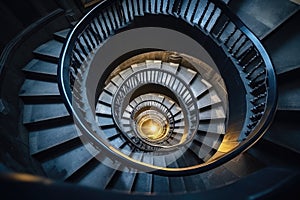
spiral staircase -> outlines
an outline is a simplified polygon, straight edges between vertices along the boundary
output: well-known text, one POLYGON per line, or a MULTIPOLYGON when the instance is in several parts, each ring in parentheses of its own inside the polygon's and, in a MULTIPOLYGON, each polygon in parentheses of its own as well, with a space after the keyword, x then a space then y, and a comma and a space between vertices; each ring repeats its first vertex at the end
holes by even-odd
POLYGON ((300 44, 298 20, 300 16, 299 7, 296 3, 281 0, 264 1, 170 0, 166 1, 156 0, 108 0, 100 3, 75 24, 53 33, 53 38, 40 44, 33 52, 33 58, 21 69, 26 77, 19 90, 19 98, 23 104, 20 117, 28 135, 28 147, 30 155, 42 169, 41 178, 29 183, 3 176, 0 189, 8 197, 23 195, 33 198, 54 198, 58 197, 85 198, 113 198, 136 199, 147 198, 162 199, 217 199, 221 198, 244 199, 282 199, 290 195, 300 195, 297 190, 300 180, 299 171, 300 167, 298 121, 299 82, 297 76, 300 61, 298 55, 300 44), (41 192, 30 193, 37 186, 41 192), (12 192, 19 189, 19 195, 12 192))

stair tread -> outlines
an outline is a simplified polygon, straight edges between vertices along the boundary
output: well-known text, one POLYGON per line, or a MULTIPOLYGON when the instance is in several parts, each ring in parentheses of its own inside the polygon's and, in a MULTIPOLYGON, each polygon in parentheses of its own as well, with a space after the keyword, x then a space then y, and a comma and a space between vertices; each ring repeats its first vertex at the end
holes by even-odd
POLYGON ((209 106, 216 104, 221 102, 221 100, 217 93, 213 90, 211 90, 202 97, 197 101, 197 106, 199 109, 209 106))
POLYGON ((32 59, 23 69, 23 71, 30 73, 34 73, 47 75, 52 76, 57 76, 57 67, 58 67, 56 63, 53 63, 41 60, 36 59, 32 59))
MULTIPOLYGON (((179 176, 177 177, 169 177, 169 188, 171 193, 179 194, 180 193, 184 193, 188 190, 187 189, 184 177, 179 176)), ((171 160, 175 160, 171 162, 172 161, 166 162, 168 163, 172 163, 167 167, 173 168, 177 168, 179 167, 177 162, 176 161, 176 157, 173 155, 169 155, 171 160)))
POLYGON ((30 150, 31 155, 39 153, 43 151, 45 151, 53 147, 61 144, 71 140, 80 136, 81 134, 76 131, 74 124, 68 124, 70 125, 66 125, 47 129, 36 131, 30 132, 29 138, 30 150))
POLYGON ((145 2, 142 0, 136 0, 138 1, 134 1, 134 4, 137 11, 135 11, 139 13, 139 16, 144 16, 144 10, 145 12, 144 7, 145 2), (136 3, 138 2, 139 2, 137 6, 136 3))
POLYGON ((212 108, 208 110, 202 111, 199 112, 199 120, 216 119, 225 119, 226 117, 224 110, 222 106, 213 106, 212 108))
POLYGON ((207 10, 200 23, 200 26, 204 28, 205 27, 208 32, 210 32, 213 26, 217 20, 220 16, 221 13, 220 10, 216 9, 213 13, 213 9, 216 8, 211 4, 210 4, 207 9, 207 10))
MULTIPOLYGON (((145 64, 145 68, 152 69, 160 69, 162 65, 162 61, 158 60, 146 60, 144 66, 145 64)), ((143 68, 144 67, 140 68, 143 69, 143 68)))
POLYGON ((206 144, 201 143, 197 142, 198 143, 194 142, 193 142, 189 148, 189 150, 193 152, 197 157, 198 160, 207 161, 212 155, 216 150, 215 148, 214 150, 214 147, 206 145, 206 144))
POLYGON ((112 111, 110 106, 105 105, 101 104, 98 103, 96 108, 96 112, 95 110, 96 114, 110 115, 110 116, 112 115, 112 111))
POLYGON ((57 179, 62 180, 66 179, 78 170, 85 164, 92 159, 94 154, 96 154, 97 151, 90 146, 92 145, 88 145, 89 150, 87 150, 87 146, 81 145, 68 151, 54 158, 43 163, 42 165, 45 171, 49 177, 57 179))
POLYGON ((247 150, 247 154, 248 153, 256 159, 257 159, 262 163, 265 165, 270 166, 279 166, 285 168, 295 168, 299 169, 300 163, 300 154, 297 152, 293 150, 282 145, 277 144, 267 139, 262 138, 261 140, 256 143, 253 147, 247 150), (276 156, 273 155, 275 154, 276 156))
POLYGON ((282 76, 283 76, 289 73, 289 72, 293 73, 295 71, 300 69, 300 63, 299 65, 295 65, 287 66, 281 68, 277 68, 277 71, 276 72, 279 77, 282 76))
MULTIPOLYGON (((114 176, 111 180, 107 188, 110 189, 115 190, 119 190, 124 191, 131 192, 133 183, 135 179, 136 173, 136 172, 118 171, 118 172, 114 174, 114 176)), ((126 170, 125 168, 124 170, 126 170)))
POLYGON ((204 183, 207 190, 218 188, 232 183, 238 179, 239 178, 230 171, 223 166, 219 166, 219 167, 201 174, 200 175, 204 183))
POLYGON ((124 145, 125 142, 123 138, 120 137, 122 136, 118 136, 118 137, 113 138, 110 142, 111 145, 119 149, 120 149, 121 146, 124 145))
POLYGON ((52 104, 26 104, 24 105, 23 118, 23 122, 24 124, 28 124, 36 122, 41 122, 53 119, 57 119, 58 120, 61 118, 70 117, 70 115, 64 104, 65 103, 54 103, 52 104))
POLYGON ((229 6, 237 15, 258 37, 262 36, 282 22, 282 20, 287 18, 290 14, 298 8, 294 3, 287 1, 275 0, 277 1, 257 1, 259 0, 254 1, 242 0, 243 1, 237 0, 232 0, 229 2, 229 6))
POLYGON ((98 122, 99 126, 116 126, 112 118, 111 117, 107 117, 101 116, 102 117, 98 117, 98 122))
MULTIPOLYGON (((201 174, 197 174, 189 176, 184 176, 183 178, 185 185, 186 190, 189 191, 201 191, 205 190, 206 187, 202 179, 201 174)), ((177 158, 176 165, 179 166, 187 166, 187 163, 186 158, 187 157, 183 156, 178 159, 177 158)))
POLYGON ((178 72, 178 76, 181 78, 185 81, 185 83, 189 84, 196 75, 197 77, 197 72, 194 71, 184 67, 180 67, 178 72))
POLYGON ((232 0, 221 0, 226 4, 227 4, 232 0))
POLYGON ((99 189, 103 189, 106 187, 107 183, 112 177, 116 170, 112 168, 111 168, 104 164, 99 162, 97 166, 96 166, 87 173, 79 182, 80 186, 81 185, 87 186, 99 189))
POLYGON ((106 135, 106 138, 112 138, 117 137, 117 136, 119 133, 116 128, 104 128, 106 129, 102 129, 104 134, 106 135))
POLYGON ((132 191, 134 192, 145 193, 149 193, 150 195, 152 188, 152 179, 153 175, 148 173, 138 173, 136 177, 136 179, 133 185, 133 187, 132 191))
POLYGON ((250 155, 246 153, 243 153, 228 162, 224 164, 225 169, 226 168, 238 177, 243 177, 248 175, 263 168, 265 165, 258 160, 254 158, 250 155))
POLYGON ((299 123, 299 117, 292 112, 287 111, 278 111, 274 119, 274 121, 264 136, 264 140, 265 139, 271 142, 284 147, 300 154, 300 145, 299 140, 300 142, 299 123))
POLYGON ((195 79, 196 80, 192 82, 191 87, 190 87, 195 97, 197 97, 202 94, 207 90, 211 88, 212 86, 206 81, 203 82, 203 78, 202 80, 199 76, 195 79))
POLYGON ((266 49, 269 54, 274 66, 276 73, 279 74, 292 70, 296 67, 300 65, 300 59, 299 55, 300 49, 300 29, 299 25, 300 11, 294 15, 284 24, 277 30, 264 40, 263 43, 266 49))
POLYGON ((169 63, 163 62, 161 67, 162 69, 174 74, 176 74, 177 70, 178 70, 179 64, 175 63, 169 63))
POLYGON ((223 122, 209 122, 211 123, 206 124, 208 123, 201 123, 198 128, 198 130, 208 132, 220 134, 224 134, 225 132, 225 126, 223 122))
MULTIPOLYGON (((200 18, 205 16, 205 10, 204 10, 208 2, 206 1, 201 1, 198 3, 197 1, 193 2, 195 3, 197 2, 198 4, 198 6, 197 7, 193 6, 195 10, 193 12, 189 12, 190 15, 192 15, 192 13, 196 13, 194 15, 194 20, 192 22, 197 24, 202 22, 198 22, 202 19, 200 18)), ((189 18, 191 18, 190 16, 189 18)))
POLYGON ((67 37, 71 29, 72 28, 68 28, 66 29, 65 29, 58 31, 53 34, 59 41, 63 42, 67 37))
POLYGON ((152 188, 152 192, 155 193, 168 193, 170 192, 169 183, 169 177, 165 176, 154 175, 153 177, 152 184, 153 184, 152 188))
POLYGON ((283 138, 283 136, 277 136, 279 135, 273 136, 268 136, 264 137, 264 139, 269 141, 277 145, 281 146, 286 149, 288 149, 297 153, 300 154, 300 146, 298 140, 299 142, 299 134, 295 133, 292 133, 288 135, 285 137, 290 137, 294 139, 294 140, 283 138))
POLYGON ((196 134, 195 139, 203 144, 204 144, 215 149, 218 149, 219 146, 222 141, 222 137, 220 137, 220 134, 210 133, 211 132, 206 132, 205 134, 203 133, 199 134, 201 133, 196 134))
POLYGON ((54 62, 58 61, 58 59, 60 55, 63 45, 63 43, 55 40, 51 40, 47 42, 36 48, 33 52, 36 55, 41 59, 44 59, 50 61, 54 61, 54 62))
POLYGON ((103 102, 107 104, 111 105, 113 101, 113 96, 104 91, 100 94, 99 99, 100 100, 98 101, 103 102))
MULTIPOLYGON (((80 184, 103 189, 107 188, 109 182, 111 189, 151 193, 165 193, 189 190, 197 190, 199 191, 226 185, 235 181, 238 177, 242 177, 257 170, 262 166, 259 162, 251 166, 251 161, 255 160, 241 155, 223 166, 208 172, 187 177, 166 177, 144 173, 134 174, 116 171, 99 162, 95 168, 87 172, 85 176, 80 180, 80 184), (239 162, 239 167, 236 166, 236 162, 239 162), (113 180, 112 177, 116 177, 117 181, 113 180)), ((56 179, 65 179, 69 177, 92 159, 93 155, 83 146, 78 146, 65 152, 57 157, 42 163, 47 175, 56 179)), ((53 34, 59 41, 52 40, 42 45, 35 50, 33 53, 46 60, 34 59, 23 68, 28 73, 41 74, 53 76, 57 76, 57 64, 47 61, 52 61, 51 58, 58 59, 61 51, 62 45, 61 41, 66 38, 68 33, 66 29, 53 34)), ((30 132, 30 153, 35 154, 78 137, 74 129, 74 125, 68 125, 54 128, 30 132)), ((63 103, 51 104, 24 104, 24 124, 71 116, 63 103)), ((21 89, 20 97, 54 96, 60 96, 57 84, 45 81, 27 79, 21 89)), ((296 129, 289 131, 290 135, 282 134, 282 130, 286 130, 290 128, 289 124, 279 125, 273 123, 269 130, 272 131, 272 135, 267 132, 264 138, 276 143, 293 148, 296 142, 298 152, 300 148, 296 141, 300 139, 296 129), (295 139, 292 142, 291 137, 295 139)), ((279 109, 287 109, 300 110, 300 107, 296 100, 300 98, 299 84, 286 86, 281 84, 279 91, 279 109)), ((220 134, 225 134, 225 127, 223 123, 208 124, 200 124, 199 130, 213 132, 217 133, 207 133, 213 137, 207 137, 203 140, 203 144, 216 148, 214 138, 220 139, 220 134)), ((200 113, 200 120, 225 118, 224 110, 221 114, 215 110, 205 110, 200 113)), ((254 32, 258 35, 262 35, 272 27, 261 19, 254 19, 253 26, 258 24, 259 28, 253 27, 254 32)), ((199 109, 217 103, 221 101, 219 97, 212 98, 202 98, 198 100, 199 109)), ((110 126, 114 124, 111 118, 99 118, 99 124, 103 126, 110 126)), ((105 105, 96 111, 107 115, 111 115, 111 110, 109 106, 105 105)), ((106 103, 111 103, 112 99, 111 94, 100 99, 106 103)), ((115 146, 125 143, 120 137, 115 137, 115 146)), ((118 132, 115 128, 111 128, 107 133, 115 136, 118 132)), ((116 87, 109 85, 106 89, 113 94, 116 90, 116 87)), ((243 19, 254 17, 247 13, 241 15, 243 19)), ((275 61, 275 65, 282 70, 280 61, 275 61)), ((192 76, 189 77, 183 76, 187 82, 192 81, 192 76)), ((299 66, 299 63, 291 63, 294 61, 289 61, 290 66, 299 66)), ((273 55, 277 57, 277 49, 272 48, 273 55)), ((156 6, 149 3, 152 9, 156 6)), ((193 89, 194 93, 199 92, 199 90, 193 89)), ((107 26, 113 26, 113 21, 107 26)), ((290 70, 285 68, 284 72, 290 70)), ((204 92, 208 88, 203 88, 204 92)), ((296 51, 300 50, 293 47, 296 51)), ((222 0, 227 2, 230 0, 222 0)))
POLYGON ((300 102, 298 101, 300 98, 300 81, 297 76, 296 78, 291 78, 287 79, 283 82, 280 82, 278 89, 278 109, 281 110, 300 110, 300 102))
POLYGON ((60 94, 57 83, 50 82, 44 81, 34 80, 30 79, 26 79, 20 90, 20 91, 19 95, 22 97, 28 96, 26 97, 43 96, 60 96, 60 94))

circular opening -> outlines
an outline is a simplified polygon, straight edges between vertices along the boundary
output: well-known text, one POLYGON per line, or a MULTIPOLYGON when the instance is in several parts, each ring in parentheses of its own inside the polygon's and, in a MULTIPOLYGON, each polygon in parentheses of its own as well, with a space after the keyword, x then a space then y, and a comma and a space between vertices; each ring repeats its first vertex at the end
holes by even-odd
MULTIPOLYGON (((203 164, 214 156, 221 144, 225 134, 227 126, 228 106, 226 86, 219 72, 198 58, 186 53, 186 51, 172 51, 166 46, 167 50, 157 50, 132 56, 133 49, 129 50, 130 56, 126 58, 127 53, 114 55, 114 59, 109 55, 102 57, 103 47, 95 54, 95 58, 90 62, 85 81, 86 88, 82 88, 87 94, 87 103, 95 106, 91 107, 93 116, 85 112, 85 118, 89 119, 96 118, 96 122, 92 128, 96 131, 95 137, 100 137, 106 147, 123 157, 146 166, 156 167, 173 168, 168 165, 189 150, 194 152, 195 159, 188 163, 181 163, 176 170, 203 164), (160 155, 166 156, 165 162, 158 162, 160 155), (113 62, 121 56, 123 60, 118 62, 113 62), (104 65, 106 60, 112 61, 104 65), (91 103, 93 98, 97 101, 91 103), (148 113, 144 111, 155 110, 148 113), (133 115, 139 111, 139 115, 133 115), (97 59, 99 62, 95 66, 97 59), (92 83, 94 87, 89 87, 92 83)), ((146 49, 166 49, 153 46, 145 46, 146 49)))
MULTIPOLYGON (((93 127, 90 134, 95 142, 99 142, 100 146, 107 149, 115 155, 132 161, 137 164, 164 167, 169 167, 168 165, 155 163, 155 158, 151 161, 136 159, 135 149, 131 148, 127 154, 123 152, 127 144, 118 142, 127 141, 131 139, 131 130, 126 121, 126 128, 114 126, 117 121, 114 117, 116 109, 108 109, 112 101, 99 105, 100 100, 105 101, 105 95, 98 99, 99 95, 111 80, 110 79, 129 66, 128 63, 118 60, 123 55, 127 56, 131 52, 141 49, 154 49, 167 50, 174 53, 183 52, 172 56, 169 60, 164 58, 162 53, 154 53, 154 57, 150 54, 135 57, 138 61, 133 59, 131 64, 141 63, 147 60, 159 61, 176 64, 183 64, 184 68, 178 74, 183 74, 188 71, 196 71, 201 80, 195 82, 200 82, 207 86, 211 86, 214 90, 209 89, 198 95, 194 94, 201 90, 196 87, 191 87, 197 103, 196 110, 188 115, 186 109, 182 109, 183 119, 183 132, 190 128, 196 132, 187 143, 179 143, 188 146, 189 151, 194 153, 198 159, 194 162, 178 166, 178 168, 191 167, 200 167, 201 163, 208 163, 215 153, 225 154, 232 150, 234 146, 239 145, 237 139, 246 121, 244 116, 248 115, 245 111, 248 105, 247 82, 238 73, 242 72, 234 67, 235 60, 228 58, 215 41, 208 50, 210 55, 202 48, 201 43, 205 47, 213 42, 210 37, 200 31, 197 26, 193 27, 182 20, 177 20, 178 23, 165 23, 170 22, 160 15, 149 19, 162 19, 160 20, 149 20, 144 17, 136 18, 128 27, 112 33, 102 45, 98 50, 92 53, 93 60, 89 65, 87 78, 83 85, 87 87, 85 100, 89 102, 91 113, 84 113, 84 117, 89 120, 95 117, 88 114, 92 113, 99 116, 99 127, 93 127), (229 94, 230 121, 228 119, 228 109, 227 90, 229 94), (210 77, 211 72, 215 70, 222 73, 215 73, 216 77, 210 77), (117 130, 115 135, 110 136, 112 129, 117 130), (179 34, 174 30, 180 30, 186 34, 179 34), (196 119, 197 123, 189 124, 191 120, 196 119), (225 86, 220 74, 222 74, 227 87, 225 86), (120 62, 125 68, 117 67, 120 62), (201 65, 202 60, 209 65, 201 65), (97 135, 104 136, 98 140, 97 135), (127 134, 128 138, 120 137, 127 134), (160 26, 158 27, 145 27, 143 26, 160 26), (217 103, 212 106, 210 102, 217 103)), ((137 118, 141 119, 135 122, 137 136, 154 143, 158 140, 167 138, 163 129, 167 120, 156 111, 150 117, 143 114, 137 118)), ((119 102, 126 101, 117 117, 121 118, 129 114, 122 114, 127 104, 135 97, 125 92, 125 96, 120 95, 119 102)), ((188 105, 188 101, 183 101, 186 93, 177 93, 179 107, 184 108, 184 105, 188 105)), ((119 86, 115 81, 112 85, 116 88, 109 91, 110 95, 107 99, 114 99, 119 86)), ((180 79, 188 80, 188 76, 183 75, 180 79)), ((150 92, 158 92, 156 89, 150 92)), ((247 125, 255 126, 255 123, 247 125)), ((186 135, 181 138, 186 139, 186 135)), ((135 56, 131 54, 131 58, 135 56)))
POLYGON ((147 111, 140 114, 143 116, 138 116, 136 120, 138 134, 144 139, 145 139, 151 142, 157 142, 162 140, 165 139, 168 134, 169 130, 169 123, 165 120, 167 119, 162 119, 159 113, 155 112, 147 112, 147 111))

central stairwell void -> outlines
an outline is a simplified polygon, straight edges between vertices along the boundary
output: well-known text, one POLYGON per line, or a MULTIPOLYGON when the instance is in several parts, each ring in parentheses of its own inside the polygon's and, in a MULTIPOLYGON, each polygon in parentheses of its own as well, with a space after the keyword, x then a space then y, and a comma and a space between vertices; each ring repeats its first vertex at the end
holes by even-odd
POLYGON ((176 174, 186 173, 191 174, 206 170, 224 163, 227 159, 244 151, 260 137, 272 118, 276 103, 276 86, 275 75, 269 58, 261 45, 253 34, 244 27, 239 20, 225 11, 225 5, 219 2, 208 2, 204 5, 193 1, 156 2, 132 1, 116 2, 111 1, 101 4, 90 12, 72 31, 64 49, 60 67, 60 87, 65 97, 68 108, 73 114, 77 126, 99 151, 106 151, 118 160, 126 162, 130 166, 157 173, 176 174), (173 39, 174 32, 164 33, 163 28, 177 31, 175 27, 180 27, 184 36, 188 36, 204 47, 211 42, 211 47, 207 50, 211 56, 207 60, 218 60, 214 65, 220 70, 220 74, 208 65, 206 69, 197 63, 202 63, 200 48, 190 50, 190 44, 180 37, 168 45, 168 37, 173 39), (167 167, 182 156, 188 158, 188 163, 182 165, 177 162, 175 167, 167 167), (194 51, 196 57, 175 55, 194 51), (145 129, 154 125, 155 133, 145 129), (161 49, 165 51, 178 51, 165 53, 154 49, 161 49), (146 27, 160 27, 156 31, 146 27), (230 71, 231 76, 225 76, 226 71, 230 71), (227 100, 227 93, 231 94, 227 100))
POLYGON ((147 196, 159 198, 163 195, 184 198, 188 195, 213 199, 223 194, 229 197, 228 191, 244 188, 249 180, 256 182, 261 174, 265 174, 267 180, 261 182, 261 188, 253 186, 237 193, 237 197, 262 196, 267 195, 263 191, 276 189, 273 184, 294 173, 294 171, 268 168, 261 159, 247 153, 264 135, 273 121, 277 108, 277 87, 276 74, 270 58, 261 42, 228 7, 228 1, 208 0, 110 0, 101 2, 82 18, 75 26, 55 33, 53 39, 42 45, 33 52, 35 57, 23 70, 26 75, 26 79, 20 91, 20 96, 24 102, 23 123, 29 132, 30 153, 40 163, 47 177, 53 179, 123 194, 132 194, 132 198, 147 196))

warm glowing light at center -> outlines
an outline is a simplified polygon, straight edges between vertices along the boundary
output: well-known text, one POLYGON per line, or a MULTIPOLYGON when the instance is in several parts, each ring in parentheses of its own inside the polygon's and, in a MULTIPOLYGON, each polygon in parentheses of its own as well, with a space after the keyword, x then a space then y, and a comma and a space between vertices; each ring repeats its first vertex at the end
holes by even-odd
POLYGON ((153 132, 157 132, 158 131, 158 127, 155 125, 151 125, 150 127, 150 131, 153 132))
POLYGON ((156 119, 154 119, 148 116, 144 116, 141 120, 138 121, 138 131, 140 135, 144 138, 148 140, 154 141, 159 140, 163 138, 167 135, 167 131, 168 131, 163 123, 156 119))

